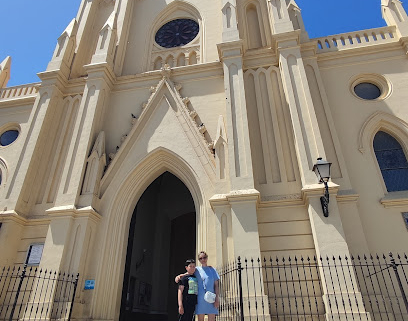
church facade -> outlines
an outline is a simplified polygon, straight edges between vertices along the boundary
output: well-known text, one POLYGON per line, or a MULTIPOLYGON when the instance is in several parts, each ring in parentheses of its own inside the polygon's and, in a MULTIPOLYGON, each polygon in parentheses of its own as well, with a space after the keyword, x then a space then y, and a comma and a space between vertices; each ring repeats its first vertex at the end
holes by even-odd
POLYGON ((40 73, 41 83, 7 87, 12 61, 7 57, 0 66, 0 266, 15 265, 37 260, 36 264, 47 269, 78 272, 80 276, 74 314, 77 319, 118 320, 129 302, 137 301, 136 310, 146 314, 168 315, 170 302, 174 302, 173 276, 183 271, 184 260, 205 249, 212 265, 220 266, 238 257, 303 256, 324 256, 366 253, 404 252, 408 243, 408 62, 408 17, 399 0, 383 0, 380 9, 388 26, 314 39, 310 39, 304 26, 300 9, 294 0, 138 0, 82 0, 77 16, 62 33, 46 70, 40 73), (312 170, 319 156, 332 163, 328 189, 330 197, 328 215, 324 215, 320 198, 326 190, 312 170), (94 280, 94 290, 84 290, 85 280, 94 280), (135 297, 142 292, 146 295, 143 303, 135 297), (37 258, 30 258, 31 250, 36 249, 37 258))

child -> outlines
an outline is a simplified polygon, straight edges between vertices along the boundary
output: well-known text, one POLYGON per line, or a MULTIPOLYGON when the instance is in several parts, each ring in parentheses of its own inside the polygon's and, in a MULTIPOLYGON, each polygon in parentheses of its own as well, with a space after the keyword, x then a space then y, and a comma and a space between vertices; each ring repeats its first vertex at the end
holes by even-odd
POLYGON ((195 261, 194 259, 190 259, 185 262, 185 267, 188 273, 182 277, 179 282, 178 295, 179 315, 180 313, 179 321, 192 321, 193 319, 196 303, 197 305, 198 284, 197 279, 194 275, 196 268, 195 261))

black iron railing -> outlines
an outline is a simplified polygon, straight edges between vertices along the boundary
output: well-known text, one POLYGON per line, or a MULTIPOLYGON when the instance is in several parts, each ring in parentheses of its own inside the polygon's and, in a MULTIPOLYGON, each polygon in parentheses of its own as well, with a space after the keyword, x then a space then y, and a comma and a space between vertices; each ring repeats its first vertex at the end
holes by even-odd
POLYGON ((254 320, 333 320, 368 321, 373 320, 387 321, 408 320, 408 256, 390 255, 369 255, 345 257, 335 256, 322 258, 298 257, 251 259, 239 259, 218 269, 220 276, 220 312, 218 320, 235 320, 239 321, 254 320))
POLYGON ((5 268, 0 269, 0 320, 47 320, 51 319, 66 320, 70 320, 78 281, 78 275, 71 274, 40 269, 37 267, 28 267, 25 265, 5 268))

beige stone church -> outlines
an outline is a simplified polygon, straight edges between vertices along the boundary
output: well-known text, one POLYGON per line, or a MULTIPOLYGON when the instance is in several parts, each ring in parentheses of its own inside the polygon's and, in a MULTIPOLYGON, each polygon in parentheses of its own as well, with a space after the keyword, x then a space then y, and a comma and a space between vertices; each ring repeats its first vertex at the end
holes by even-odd
POLYGON ((388 26, 310 40, 295 0, 83 0, 77 15, 62 33, 46 70, 38 74, 42 82, 7 88, 12 59, 4 57, 0 69, 0 266, 23 264, 32 260, 42 268, 80 273, 74 313, 76 319, 119 320, 127 301, 138 295, 134 288, 142 283, 151 293, 143 313, 167 315, 174 295, 169 289, 175 275, 183 271, 184 260, 205 249, 213 266, 220 266, 238 257, 303 256, 349 255, 359 253, 406 252, 408 240, 408 17, 399 0, 383 0, 379 7, 388 26), (328 209, 321 201, 326 189, 312 170, 319 157, 331 163, 328 209), (84 290, 84 280, 94 280, 94 290, 84 290), (30 257, 31 249, 36 249, 36 258, 30 257))

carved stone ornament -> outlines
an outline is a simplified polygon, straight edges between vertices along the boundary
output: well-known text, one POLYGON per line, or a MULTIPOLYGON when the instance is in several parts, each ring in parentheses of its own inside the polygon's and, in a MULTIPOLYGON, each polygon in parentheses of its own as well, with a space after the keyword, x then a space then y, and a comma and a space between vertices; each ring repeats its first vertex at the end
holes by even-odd
POLYGON ((168 79, 170 77, 171 73, 171 68, 169 64, 165 64, 161 69, 161 73, 163 77, 164 78, 168 79))
POLYGON ((182 85, 180 83, 176 83, 175 86, 175 88, 178 92, 182 89, 182 85))
POLYGON ((131 124, 134 125, 137 123, 138 119, 138 117, 132 113, 131 116, 131 124))
POLYGON ((191 110, 190 112, 189 110, 189 114, 192 119, 193 119, 197 116, 197 112, 195 110, 191 110))
POLYGON ((184 97, 182 100, 185 105, 187 105, 190 101, 191 100, 187 97, 184 97))
POLYGON ((204 134, 206 132, 206 128, 204 124, 202 124, 198 127, 201 134, 204 134))

